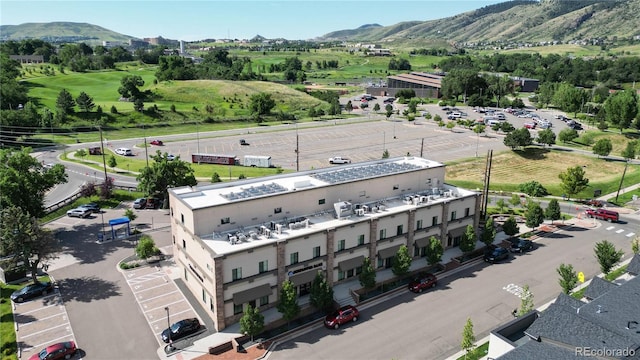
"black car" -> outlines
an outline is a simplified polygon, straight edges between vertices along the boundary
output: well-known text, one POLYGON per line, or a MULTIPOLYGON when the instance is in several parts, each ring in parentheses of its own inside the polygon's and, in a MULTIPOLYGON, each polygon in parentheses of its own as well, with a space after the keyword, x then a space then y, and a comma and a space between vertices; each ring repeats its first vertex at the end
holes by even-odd
POLYGON ((86 204, 78 206, 78 208, 82 208, 90 210, 93 213, 100 213, 101 211, 101 210, 98 204, 94 203, 90 203, 86 204))
POLYGON ((45 282, 43 283, 39 282, 35 284, 30 284, 26 286, 21 289, 16 291, 11 294, 11 300, 17 303, 20 303, 26 300, 46 295, 54 290, 53 285, 49 282, 45 282))
POLYGON ((171 336, 171 340, 173 341, 177 340, 194 333, 200 329, 200 324, 198 318, 192 318, 188 319, 184 319, 173 324, 162 332, 162 340, 166 343, 170 342, 169 336, 171 336))
POLYGON ((509 251, 505 248, 499 247, 497 247, 493 249, 489 249, 486 253, 485 251, 484 260, 484 261, 492 263, 507 259, 509 256, 509 251))
POLYGON ((533 241, 519 238, 518 239, 512 240, 511 251, 512 252, 524 253, 533 249, 533 241))

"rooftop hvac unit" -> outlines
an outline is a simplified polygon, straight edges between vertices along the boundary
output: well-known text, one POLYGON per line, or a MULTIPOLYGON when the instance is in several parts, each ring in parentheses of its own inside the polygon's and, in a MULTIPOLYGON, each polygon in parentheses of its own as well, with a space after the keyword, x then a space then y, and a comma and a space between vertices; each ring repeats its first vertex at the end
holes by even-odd
POLYGON ((242 234, 238 235, 238 237, 239 241, 243 242, 246 241, 246 236, 243 234, 242 234))
POLYGON ((271 236, 271 230, 267 229, 266 229, 264 233, 264 235, 268 238, 272 237, 271 236))
POLYGON ((357 216, 364 216, 365 211, 363 210, 365 209, 360 208, 358 209, 356 209, 355 212, 357 216))
POLYGON ((248 233, 250 234, 249 235, 251 239, 256 240, 258 239, 258 234, 256 232, 252 231, 248 233))
POLYGON ((378 207, 380 211, 384 211, 386 208, 386 206, 384 205, 379 205, 378 207))
POLYGON ((232 236, 228 238, 230 239, 229 240, 230 244, 234 245, 235 244, 239 241, 238 240, 236 236, 232 236))
POLYGON ((282 224, 276 224, 275 226, 275 230, 277 234, 282 234, 282 230, 283 226, 282 224))
POLYGON ((309 219, 305 219, 303 222, 303 224, 304 228, 308 228, 309 226, 309 219))
POLYGON ((370 211, 370 207, 367 205, 363 205, 362 208, 364 211, 364 212, 368 212, 370 211))
POLYGON ((421 203, 425 203, 428 202, 429 198, 428 196, 421 196, 420 201, 421 203))

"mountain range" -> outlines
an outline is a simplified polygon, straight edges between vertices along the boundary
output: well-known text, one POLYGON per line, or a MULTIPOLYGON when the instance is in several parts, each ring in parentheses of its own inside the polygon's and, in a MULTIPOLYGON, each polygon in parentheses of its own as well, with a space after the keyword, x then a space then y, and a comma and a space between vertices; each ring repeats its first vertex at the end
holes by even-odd
MULTIPOLYGON (((515 0, 491 5, 472 11, 445 18, 426 21, 409 21, 387 26, 376 24, 367 24, 354 29, 334 31, 316 38, 317 41, 347 41, 415 44, 440 42, 453 43, 510 42, 564 41, 600 38, 628 38, 640 36, 640 0, 515 0)), ((134 37, 118 33, 92 24, 64 22, 0 25, 0 40, 18 40, 26 38, 37 38, 49 41, 78 41, 91 42, 112 41, 125 42, 134 37)))

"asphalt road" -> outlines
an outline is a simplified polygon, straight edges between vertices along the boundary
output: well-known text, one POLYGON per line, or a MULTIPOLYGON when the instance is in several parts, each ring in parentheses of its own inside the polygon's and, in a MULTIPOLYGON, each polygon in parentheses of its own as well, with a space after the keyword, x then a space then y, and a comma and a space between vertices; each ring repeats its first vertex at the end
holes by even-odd
POLYGON ((326 360, 339 358, 350 359, 444 359, 460 350, 461 334, 467 318, 471 318, 477 340, 487 336, 492 329, 512 318, 511 311, 520 306, 520 299, 514 292, 526 284, 530 287, 536 307, 542 305, 555 298, 560 291, 556 269, 561 263, 572 264, 576 270, 584 273, 587 279, 601 272, 592 251, 596 242, 606 238, 630 256, 630 238, 625 235, 637 227, 626 224, 616 224, 615 228, 627 228, 625 233, 617 233, 615 229, 606 230, 610 225, 605 223, 600 228, 589 230, 571 228, 537 240, 538 248, 526 254, 512 256, 509 261, 492 265, 483 263, 440 281, 437 288, 421 294, 414 294, 407 291, 394 298, 362 311, 358 322, 347 325, 336 331, 323 328, 303 335, 279 345, 268 359, 273 360, 300 359, 326 360))

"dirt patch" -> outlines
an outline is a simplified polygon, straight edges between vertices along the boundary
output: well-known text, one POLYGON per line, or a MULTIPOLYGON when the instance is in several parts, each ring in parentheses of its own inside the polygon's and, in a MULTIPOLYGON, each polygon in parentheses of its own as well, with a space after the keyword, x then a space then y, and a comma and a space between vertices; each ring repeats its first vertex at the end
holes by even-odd
POLYGON ((237 352, 236 349, 230 350, 218 355, 205 354, 194 359, 196 360, 252 360, 257 359, 261 357, 265 354, 267 350, 271 343, 267 341, 260 344, 257 344, 245 349, 245 352, 237 352))

